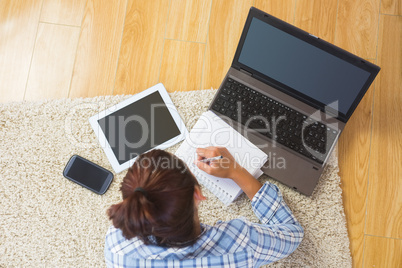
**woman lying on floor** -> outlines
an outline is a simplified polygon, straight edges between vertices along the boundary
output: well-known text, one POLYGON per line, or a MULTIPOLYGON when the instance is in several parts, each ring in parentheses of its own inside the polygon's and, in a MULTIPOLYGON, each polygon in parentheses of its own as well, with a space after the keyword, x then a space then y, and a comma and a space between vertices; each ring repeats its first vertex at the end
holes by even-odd
POLYGON ((276 186, 267 182, 263 185, 236 162, 226 148, 209 147, 197 150, 198 160, 222 155, 224 158, 207 163, 197 161, 198 168, 212 175, 232 179, 242 188, 251 201, 252 207, 261 223, 252 223, 245 219, 237 219, 226 222, 218 221, 213 227, 200 223, 197 207, 205 198, 196 179, 184 162, 173 155, 161 150, 154 150, 139 156, 124 178, 121 187, 123 202, 110 206, 108 214, 113 223, 106 235, 105 256, 107 267, 251 267, 256 267, 276 261, 289 255, 298 247, 303 237, 303 230, 282 198, 281 194, 276 186))

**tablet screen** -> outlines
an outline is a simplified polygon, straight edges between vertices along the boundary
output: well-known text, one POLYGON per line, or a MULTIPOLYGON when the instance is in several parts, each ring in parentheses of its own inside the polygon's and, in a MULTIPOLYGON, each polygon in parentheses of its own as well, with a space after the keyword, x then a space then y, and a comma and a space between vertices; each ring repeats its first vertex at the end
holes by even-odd
POLYGON ((117 160, 120 165, 157 146, 181 134, 176 124, 158 91, 156 91, 116 111, 98 120, 98 123, 102 130, 117 160))

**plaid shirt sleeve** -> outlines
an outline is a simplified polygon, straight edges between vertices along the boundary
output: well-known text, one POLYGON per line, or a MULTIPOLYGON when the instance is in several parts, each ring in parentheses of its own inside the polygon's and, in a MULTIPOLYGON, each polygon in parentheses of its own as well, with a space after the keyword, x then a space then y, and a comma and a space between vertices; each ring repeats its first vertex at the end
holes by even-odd
POLYGON ((270 183, 265 183, 252 200, 252 207, 254 212, 261 222, 261 224, 251 223, 250 230, 250 237, 251 247, 254 253, 254 267, 258 267, 262 265, 276 261, 290 255, 299 245, 303 239, 304 231, 284 201, 282 195, 277 187, 270 183))

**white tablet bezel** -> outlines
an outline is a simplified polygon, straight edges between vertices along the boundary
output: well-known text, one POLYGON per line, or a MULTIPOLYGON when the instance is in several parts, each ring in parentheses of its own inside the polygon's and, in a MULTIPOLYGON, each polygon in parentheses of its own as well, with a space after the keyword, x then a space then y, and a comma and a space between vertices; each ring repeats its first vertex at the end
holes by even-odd
POLYGON ((160 83, 135 95, 103 111, 89 118, 90 125, 91 125, 113 169, 117 174, 131 167, 134 162, 136 158, 131 159, 121 164, 120 165, 98 122, 99 120, 131 104, 157 91, 158 91, 161 97, 172 117, 175 123, 179 130, 180 134, 173 138, 161 144, 150 149, 165 149, 172 146, 185 139, 188 134, 188 131, 176 108, 162 83, 160 83))

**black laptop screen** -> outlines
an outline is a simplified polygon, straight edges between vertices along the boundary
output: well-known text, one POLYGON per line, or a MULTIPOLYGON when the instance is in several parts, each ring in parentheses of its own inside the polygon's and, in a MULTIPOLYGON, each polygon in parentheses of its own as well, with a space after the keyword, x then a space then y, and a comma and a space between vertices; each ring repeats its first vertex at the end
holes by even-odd
POLYGON ((329 105, 343 114, 348 114, 348 112, 370 76, 370 72, 362 69, 348 62, 302 40, 272 26, 256 18, 253 18, 244 41, 243 46, 239 55, 238 62, 284 85, 304 95, 325 105, 329 105))

